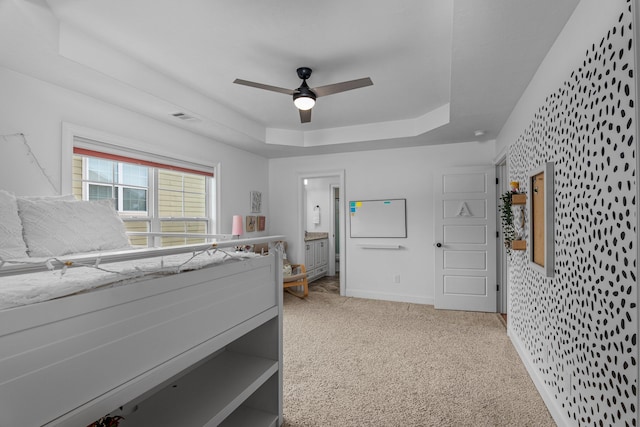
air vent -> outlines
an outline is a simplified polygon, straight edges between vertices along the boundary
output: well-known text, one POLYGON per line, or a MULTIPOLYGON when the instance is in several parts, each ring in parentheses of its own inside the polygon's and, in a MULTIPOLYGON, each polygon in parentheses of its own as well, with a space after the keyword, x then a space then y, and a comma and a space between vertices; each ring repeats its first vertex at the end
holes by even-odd
POLYGON ((178 112, 174 113, 171 113, 171 116, 184 121, 200 121, 198 118, 194 117, 182 112, 178 112))

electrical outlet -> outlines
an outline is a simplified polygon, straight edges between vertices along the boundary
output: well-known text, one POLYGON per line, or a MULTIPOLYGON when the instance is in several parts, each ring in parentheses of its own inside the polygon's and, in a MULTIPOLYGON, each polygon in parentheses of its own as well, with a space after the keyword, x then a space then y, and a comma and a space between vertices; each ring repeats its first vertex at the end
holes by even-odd
POLYGON ((399 284, 400 282, 400 276, 401 275, 397 274, 395 275, 394 276, 394 283, 399 284))

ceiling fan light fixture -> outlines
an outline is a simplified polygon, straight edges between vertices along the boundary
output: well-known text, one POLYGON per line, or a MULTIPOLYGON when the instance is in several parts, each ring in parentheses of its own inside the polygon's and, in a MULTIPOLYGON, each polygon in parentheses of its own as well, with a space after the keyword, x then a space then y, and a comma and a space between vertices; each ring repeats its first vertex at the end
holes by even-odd
POLYGON ((314 92, 306 85, 306 81, 304 81, 302 86, 293 94, 294 105, 300 110, 306 111, 311 109, 315 104, 316 96, 314 92))
POLYGON ((294 98, 294 103, 297 108, 304 111, 309 110, 315 105, 315 99, 307 96, 302 95, 294 98))
POLYGON ((312 73, 311 68, 305 67, 301 67, 297 69, 298 78, 302 79, 302 83, 300 87, 296 89, 290 89, 239 79, 235 79, 233 83, 280 93, 286 94, 293 97, 294 105, 299 109, 300 123, 307 123, 311 121, 311 110, 315 105, 316 98, 319 96, 325 96, 373 85, 373 83, 369 77, 316 87, 312 89, 308 86, 307 81, 310 77, 312 73))

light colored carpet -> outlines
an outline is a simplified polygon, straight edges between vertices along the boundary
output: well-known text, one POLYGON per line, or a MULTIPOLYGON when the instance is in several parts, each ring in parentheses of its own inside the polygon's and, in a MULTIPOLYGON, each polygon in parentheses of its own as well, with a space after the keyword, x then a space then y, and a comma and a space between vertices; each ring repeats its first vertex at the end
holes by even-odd
POLYGON ((437 311, 431 306, 341 297, 335 293, 335 284, 311 284, 309 297, 303 301, 285 292, 284 313, 284 414, 286 427, 326 426, 556 426, 508 338, 504 327, 497 314, 474 313, 454 311, 437 311))

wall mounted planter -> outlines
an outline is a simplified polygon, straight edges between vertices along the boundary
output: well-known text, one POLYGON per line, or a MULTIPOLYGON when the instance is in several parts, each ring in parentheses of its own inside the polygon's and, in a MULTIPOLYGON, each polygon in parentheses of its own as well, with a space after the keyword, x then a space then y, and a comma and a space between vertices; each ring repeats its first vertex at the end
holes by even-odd
POLYGON ((526 240, 516 240, 512 241, 511 249, 514 250, 526 250, 526 240))

